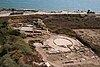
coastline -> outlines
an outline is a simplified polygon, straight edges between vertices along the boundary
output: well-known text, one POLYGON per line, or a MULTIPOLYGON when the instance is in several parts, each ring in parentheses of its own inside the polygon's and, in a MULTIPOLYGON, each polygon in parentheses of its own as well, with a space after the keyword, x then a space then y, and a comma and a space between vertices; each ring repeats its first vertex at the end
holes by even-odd
MULTIPOLYGON (((7 9, 4 8, 0 10, 0 17, 12 16, 16 16, 29 15, 33 15, 37 14, 42 15, 53 15, 66 14, 87 14, 87 11, 79 11, 81 10, 71 11, 66 10, 58 11, 50 11, 40 10, 26 9, 13 9, 15 8, 7 9)), ((97 15, 100 15, 100 12, 93 12, 97 15)), ((93 13, 91 10, 91 15, 93 13)))

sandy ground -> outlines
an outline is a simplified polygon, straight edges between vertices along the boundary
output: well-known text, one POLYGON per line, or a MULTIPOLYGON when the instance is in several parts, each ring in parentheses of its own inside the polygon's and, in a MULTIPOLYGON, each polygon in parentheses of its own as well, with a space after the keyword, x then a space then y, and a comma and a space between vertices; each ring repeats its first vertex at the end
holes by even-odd
POLYGON ((9 16, 10 14, 11 13, 6 13, 4 14, 0 14, 0 18, 1 17, 9 16))
POLYGON ((100 29, 74 29, 75 32, 82 37, 88 41, 94 44, 97 44, 100 49, 100 29))
MULTIPOLYGON (((86 12, 82 12, 78 13, 74 12, 68 12, 64 11, 60 13, 55 13, 43 12, 34 12, 36 13, 32 12, 28 12, 23 14, 24 15, 29 15, 40 14, 41 15, 46 14, 50 15, 48 14, 55 14, 53 15, 58 14, 88 14, 86 12)), ((4 14, 0 13, 0 17, 9 16, 22 16, 20 15, 10 15, 11 12, 6 12, 8 13, 2 13, 4 14)))
MULTIPOLYGON (((85 67, 87 67, 91 65, 94 67, 99 66, 100 66, 100 61, 97 55, 95 54, 94 53, 92 50, 86 47, 78 41, 72 38, 71 37, 72 42, 75 42, 72 44, 76 44, 74 45, 75 49, 76 50, 72 49, 73 50, 69 52, 65 52, 61 51, 60 53, 50 54, 48 54, 48 51, 50 51, 46 48, 42 48, 46 45, 38 44, 40 43, 35 44, 37 50, 43 57, 45 62, 46 61, 48 62, 55 67, 61 67, 65 66, 65 67, 69 66, 70 67, 70 66, 74 67, 80 65, 79 67, 86 65, 85 67)), ((56 35, 52 35, 49 39, 46 40, 48 44, 48 46, 49 46, 54 49, 59 49, 60 50, 61 49, 62 51, 62 48, 54 45, 52 41, 53 39, 61 37, 68 38, 70 37, 56 35), (51 42, 48 42, 49 41, 51 42)), ((66 50, 71 50, 69 49, 65 48, 67 49, 63 49, 66 50)))

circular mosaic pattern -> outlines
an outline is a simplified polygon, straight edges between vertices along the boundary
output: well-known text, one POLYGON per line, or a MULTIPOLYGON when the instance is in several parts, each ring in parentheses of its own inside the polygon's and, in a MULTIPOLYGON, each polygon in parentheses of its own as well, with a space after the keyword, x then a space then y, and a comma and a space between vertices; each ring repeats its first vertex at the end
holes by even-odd
POLYGON ((55 44, 59 46, 63 46, 63 45, 67 46, 68 45, 72 45, 72 42, 70 40, 63 38, 56 38, 54 41, 55 44))

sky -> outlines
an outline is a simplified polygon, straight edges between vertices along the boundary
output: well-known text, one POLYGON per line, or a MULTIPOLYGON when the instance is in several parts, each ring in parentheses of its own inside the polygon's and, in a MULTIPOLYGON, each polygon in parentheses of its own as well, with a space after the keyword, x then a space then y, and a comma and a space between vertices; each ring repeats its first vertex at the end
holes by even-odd
POLYGON ((29 9, 27 8, 32 9, 38 9, 53 10, 68 10, 66 9, 71 10, 88 10, 89 9, 95 11, 100 11, 100 0, 0 0, 0 7, 2 8, 3 7, 8 8, 12 7, 10 8, 25 8, 29 9))

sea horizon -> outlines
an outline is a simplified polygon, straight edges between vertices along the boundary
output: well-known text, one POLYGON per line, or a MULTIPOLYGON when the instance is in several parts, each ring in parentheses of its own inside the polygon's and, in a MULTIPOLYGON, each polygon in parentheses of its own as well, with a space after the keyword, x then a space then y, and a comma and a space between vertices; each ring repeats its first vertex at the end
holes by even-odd
POLYGON ((89 10, 98 12, 99 10, 100 12, 100 7, 99 9, 100 5, 100 0, 87 0, 81 1, 83 0, 76 0, 78 1, 74 0, 73 1, 69 0, 58 0, 60 1, 56 0, 29 0, 31 1, 27 0, 1 0, 0 3, 0 8, 8 8, 23 9, 28 9, 39 10, 54 11, 58 11, 67 10, 72 11, 76 10, 85 11, 89 10))

